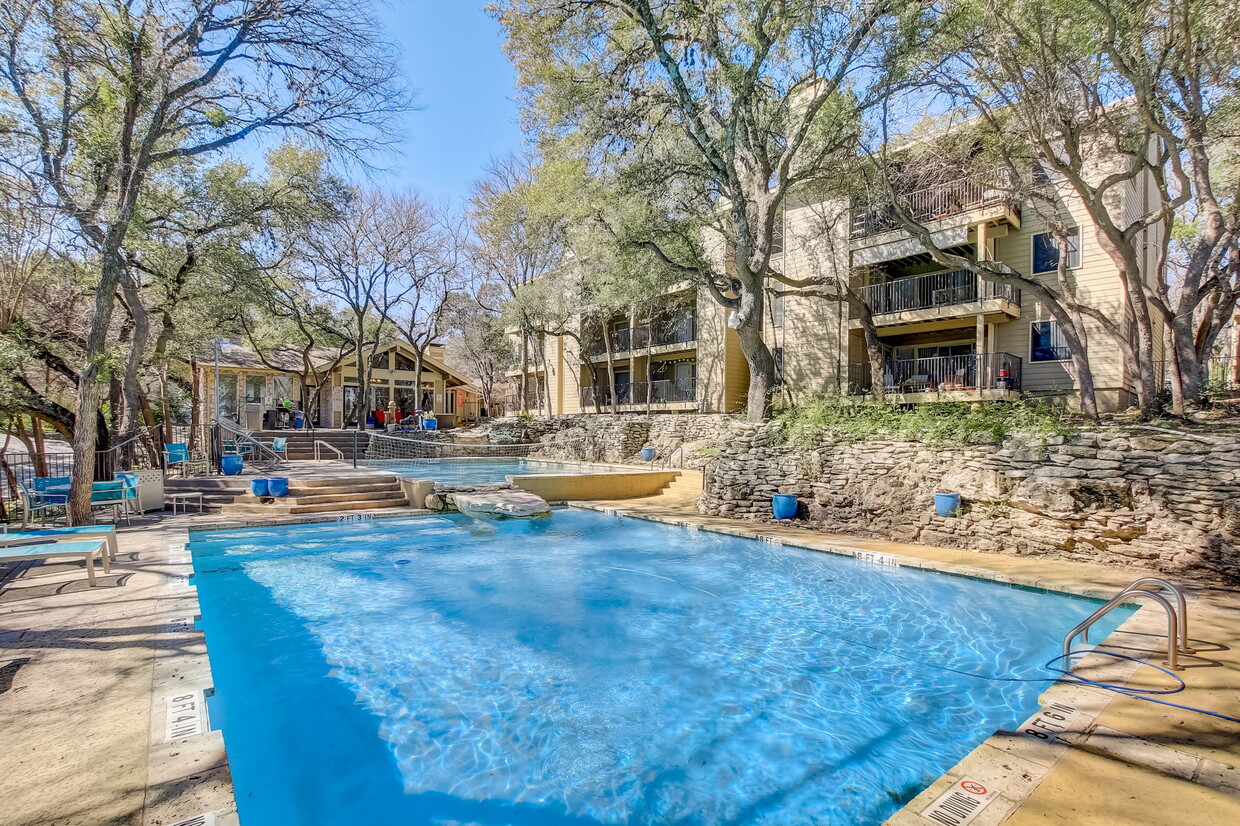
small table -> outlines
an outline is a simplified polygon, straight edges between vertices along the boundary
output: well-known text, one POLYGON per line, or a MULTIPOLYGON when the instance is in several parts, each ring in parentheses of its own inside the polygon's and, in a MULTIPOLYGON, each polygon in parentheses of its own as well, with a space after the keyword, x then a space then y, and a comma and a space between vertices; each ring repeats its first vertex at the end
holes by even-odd
POLYGON ((180 505, 181 513, 187 513, 187 506, 188 500, 196 498, 198 512, 203 512, 203 493, 200 491, 190 491, 186 492, 165 492, 165 504, 171 504, 173 514, 177 513, 178 502, 180 505))

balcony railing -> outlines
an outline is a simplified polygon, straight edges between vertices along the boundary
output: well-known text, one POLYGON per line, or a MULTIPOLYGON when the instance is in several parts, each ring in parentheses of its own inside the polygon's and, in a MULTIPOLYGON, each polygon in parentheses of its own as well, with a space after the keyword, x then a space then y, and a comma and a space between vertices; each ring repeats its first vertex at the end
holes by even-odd
MULTIPOLYGON (((696 314, 685 314, 649 323, 644 323, 611 331, 611 352, 615 354, 675 344, 690 343, 696 341, 696 314)), ((587 348, 587 357, 596 357, 607 352, 601 337, 591 342, 587 348)))
MULTIPOLYGON (((1011 195, 1005 191, 1001 182, 1005 177, 1001 172, 988 176, 989 182, 963 178, 913 190, 897 196, 914 221, 922 222, 944 218, 982 208, 1006 203, 1016 212, 1019 207, 1011 202, 1011 195)), ((892 205, 859 201, 853 205, 850 238, 858 239, 901 227, 892 205)))
POLYGON ((504 408, 509 412, 518 412, 524 410, 537 409, 541 404, 546 405, 544 394, 530 387, 524 394, 518 392, 507 394, 503 397, 504 408))
MULTIPOLYGON (((617 404, 621 406, 642 406, 648 404, 684 403, 696 401, 696 379, 678 379, 634 383, 617 387, 615 395, 617 404)), ((611 388, 605 387, 581 387, 580 399, 582 408, 587 410, 592 409, 597 405, 606 408, 612 405, 612 395, 611 388)))
POLYGON ((861 287, 859 293, 874 315, 902 312, 965 304, 983 300, 999 298, 1005 299, 1020 307, 1022 290, 1011 285, 984 281, 967 269, 897 279, 861 287))
MULTIPOLYGON (((954 356, 891 360, 885 363, 882 379, 884 390, 889 393, 918 393, 981 390, 996 390, 1019 391, 1021 387, 1021 371, 1022 361, 1019 357, 1005 353, 990 353, 980 356, 973 354, 954 356)), ((858 395, 873 392, 873 385, 869 363, 854 363, 849 365, 849 395, 858 395)))
MULTIPOLYGON (((1202 364, 1203 372, 1203 392, 1207 396, 1240 392, 1240 360, 1229 356, 1207 358, 1202 364)), ((1171 383, 1171 364, 1166 361, 1154 361, 1153 365, 1156 383, 1169 391, 1171 383)))

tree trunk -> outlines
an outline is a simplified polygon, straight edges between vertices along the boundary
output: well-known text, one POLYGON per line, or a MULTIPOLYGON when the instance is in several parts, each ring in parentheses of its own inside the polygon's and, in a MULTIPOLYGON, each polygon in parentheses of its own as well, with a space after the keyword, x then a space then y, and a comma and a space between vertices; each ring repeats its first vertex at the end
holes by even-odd
MULTIPOLYGON (((118 438, 119 443, 130 442, 124 449, 133 456, 135 444, 131 441, 138 435, 141 418, 139 374, 145 354, 150 332, 149 316, 143 304, 138 285, 127 268, 122 268, 120 279, 121 290, 132 320, 132 330, 122 378, 123 406, 118 438)), ((116 460, 123 465, 123 457, 118 456, 116 460)))
POLYGON ((120 281, 123 264, 119 251, 123 238, 109 236, 109 242, 102 251, 101 277, 97 287, 95 308, 85 350, 83 366, 79 378, 76 397, 76 424, 73 443, 73 468, 68 506, 68 515, 71 526, 94 524, 91 502, 95 465, 95 454, 99 433, 99 418, 96 414, 102 400, 102 382, 110 377, 101 375, 102 361, 107 348, 107 334, 111 323, 116 291, 120 281))
POLYGON ((751 422, 760 422, 766 420, 771 414, 774 389, 774 360, 770 350, 763 339, 759 321, 761 317, 759 310, 750 314, 736 328, 740 342, 741 349, 746 358, 750 373, 747 398, 747 420, 751 422))

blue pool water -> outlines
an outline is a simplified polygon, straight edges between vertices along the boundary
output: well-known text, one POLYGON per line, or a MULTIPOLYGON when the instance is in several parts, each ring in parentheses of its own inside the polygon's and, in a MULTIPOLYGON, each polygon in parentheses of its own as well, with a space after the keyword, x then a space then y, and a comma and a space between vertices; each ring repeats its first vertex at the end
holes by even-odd
POLYGON ((446 485, 471 485, 502 481, 509 475, 581 474, 600 471, 597 467, 581 463, 507 458, 470 458, 464 459, 383 460, 363 463, 373 467, 395 473, 402 476, 433 480, 446 485))
MULTIPOLYGON (((216 692, 210 703, 212 723, 224 732, 243 826, 414 824, 532 824, 558 826, 665 824, 863 825, 880 823, 999 727, 1014 727, 1032 712, 1045 683, 996 682, 953 672, 1042 678, 1064 632, 1097 605, 1087 601, 584 511, 560 510, 543 522, 480 523, 458 515, 192 534, 191 546, 216 692)), ((1123 618, 1115 611, 1104 634, 1123 618)))

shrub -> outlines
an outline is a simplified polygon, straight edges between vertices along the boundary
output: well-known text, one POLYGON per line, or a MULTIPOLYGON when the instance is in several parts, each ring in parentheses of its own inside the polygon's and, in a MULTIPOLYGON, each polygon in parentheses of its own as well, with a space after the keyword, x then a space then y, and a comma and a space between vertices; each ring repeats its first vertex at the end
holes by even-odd
POLYGON ((777 418, 782 422, 784 437, 789 443, 804 447, 811 446, 824 436, 858 440, 880 435, 932 444, 953 443, 971 444, 1000 442, 1011 433, 1030 433, 1044 438, 1067 432, 1068 424, 1064 414, 1042 403, 993 401, 928 403, 905 407, 877 402, 849 403, 837 396, 821 395, 807 398, 781 412, 777 418))

